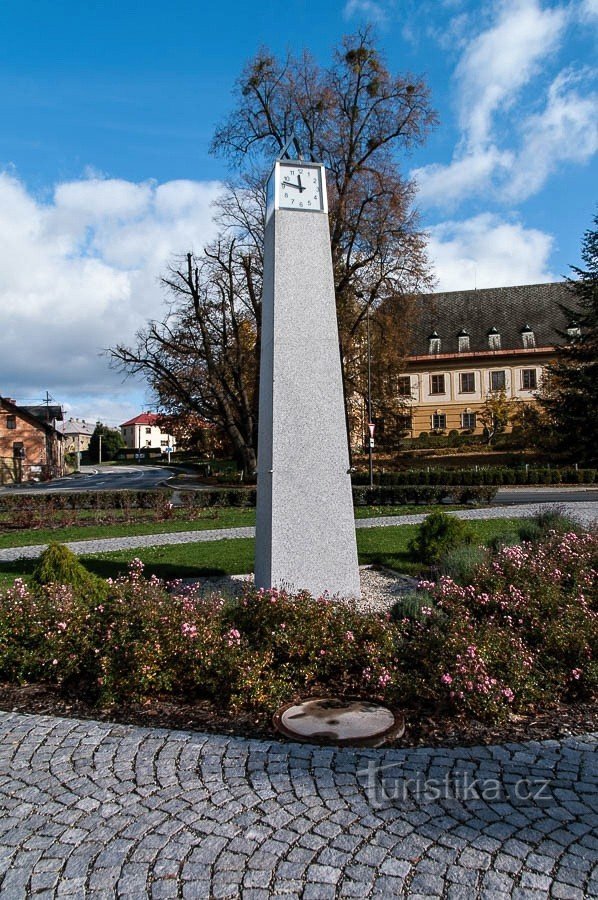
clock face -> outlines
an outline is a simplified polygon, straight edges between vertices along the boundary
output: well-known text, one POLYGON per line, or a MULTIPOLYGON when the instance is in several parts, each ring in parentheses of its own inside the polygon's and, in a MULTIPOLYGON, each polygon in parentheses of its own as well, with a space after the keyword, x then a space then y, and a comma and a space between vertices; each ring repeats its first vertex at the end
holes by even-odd
POLYGON ((323 195, 323 190, 320 166, 310 166, 300 162, 280 163, 278 167, 278 186, 279 208, 294 209, 305 211, 320 211, 324 210, 323 195))

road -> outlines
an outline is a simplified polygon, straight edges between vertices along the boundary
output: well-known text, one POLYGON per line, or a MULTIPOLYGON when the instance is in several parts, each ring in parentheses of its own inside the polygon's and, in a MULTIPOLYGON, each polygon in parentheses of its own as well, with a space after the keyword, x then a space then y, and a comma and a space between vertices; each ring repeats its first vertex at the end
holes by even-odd
POLYGON ((121 489, 148 490, 156 488, 165 482, 175 472, 161 466, 144 466, 124 465, 100 467, 82 466, 80 474, 73 475, 57 479, 51 482, 19 487, 8 487, 0 488, 0 492, 26 494, 58 492, 94 491, 117 490, 121 489))
POLYGON ((588 503, 598 500, 598 487, 563 487, 551 486, 549 487, 509 487, 499 488, 497 495, 492 502, 492 506, 501 505, 544 503, 551 504, 588 503))

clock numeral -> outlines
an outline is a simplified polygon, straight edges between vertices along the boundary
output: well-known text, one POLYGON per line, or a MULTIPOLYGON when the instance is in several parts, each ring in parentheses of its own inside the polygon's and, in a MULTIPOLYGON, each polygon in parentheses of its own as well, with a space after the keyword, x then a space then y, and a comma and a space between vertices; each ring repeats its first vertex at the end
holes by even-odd
POLYGON ((300 202, 299 205, 301 207, 303 207, 303 202, 300 202))
POLYGON ((287 194, 289 193, 285 193, 284 196, 286 198, 288 198, 289 195, 287 194))
POLYGON ((311 201, 307 201, 307 205, 310 206, 311 206, 311 201))

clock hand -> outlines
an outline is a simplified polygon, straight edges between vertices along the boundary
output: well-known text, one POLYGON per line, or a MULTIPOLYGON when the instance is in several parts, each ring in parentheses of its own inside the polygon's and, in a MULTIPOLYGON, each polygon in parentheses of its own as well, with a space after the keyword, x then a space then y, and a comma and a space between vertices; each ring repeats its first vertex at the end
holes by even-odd
POLYGON ((296 184, 291 182, 283 181, 283 186, 293 187, 301 191, 305 188, 302 188, 300 184, 296 184))
POLYGON ((301 181, 301 176, 302 175, 298 174, 298 187, 300 192, 301 192, 306 189, 302 186, 301 181))

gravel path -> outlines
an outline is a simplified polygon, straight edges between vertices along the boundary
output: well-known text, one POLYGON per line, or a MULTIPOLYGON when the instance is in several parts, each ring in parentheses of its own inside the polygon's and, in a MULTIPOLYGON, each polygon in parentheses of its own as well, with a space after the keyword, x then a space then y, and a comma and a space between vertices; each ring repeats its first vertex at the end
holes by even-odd
POLYGON ((597 782, 598 734, 543 742, 460 749, 359 750, 329 748, 0 712, 0 895, 8 900, 70 898, 142 900, 146 898, 332 900, 338 898, 441 898, 445 900, 543 900, 548 897, 575 900, 598 896, 597 782))
MULTIPOLYGON (((255 530, 252 526, 228 529, 217 529, 113 538, 69 542, 65 545, 75 554, 99 553, 125 549, 132 549, 188 543, 255 537, 255 530)), ((521 518, 533 515, 547 509, 546 504, 530 504, 455 511, 453 515, 463 519, 475 520, 497 518, 521 518)), ((558 508, 585 525, 598 520, 598 500, 586 503, 558 504, 558 508)), ((425 517, 425 513, 395 517, 384 517, 356 520, 356 528, 386 527, 396 525, 419 524, 425 517)), ((0 550, 0 561, 9 561, 21 558, 37 558, 47 545, 43 544, 0 550)))

